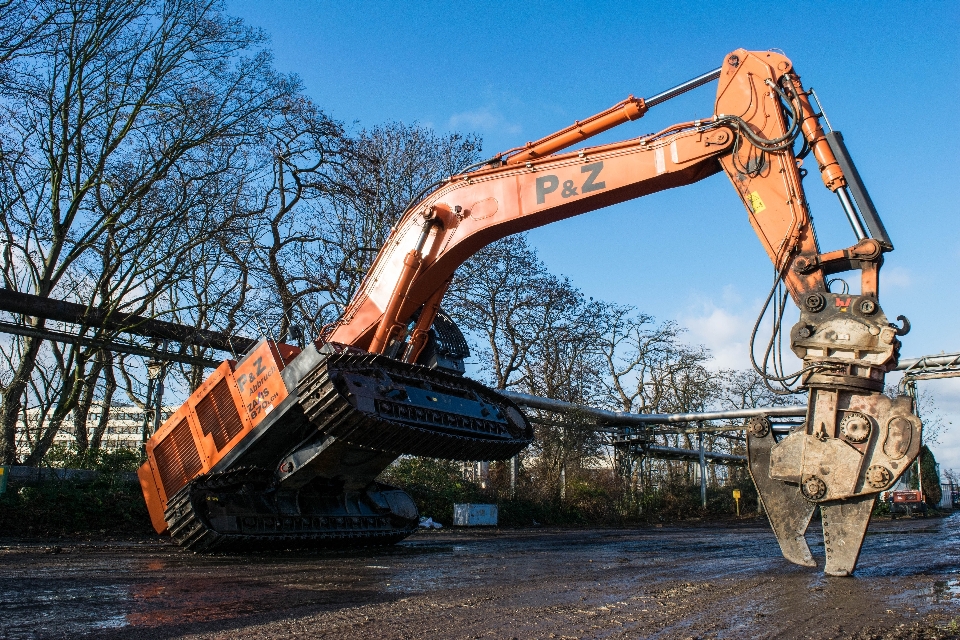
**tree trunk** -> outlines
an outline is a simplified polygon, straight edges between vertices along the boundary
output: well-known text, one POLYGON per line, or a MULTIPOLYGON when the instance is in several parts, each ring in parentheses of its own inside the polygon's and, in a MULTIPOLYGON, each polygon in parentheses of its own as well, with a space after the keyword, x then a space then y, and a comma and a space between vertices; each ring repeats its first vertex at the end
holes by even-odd
POLYGON ((78 357, 78 361, 73 370, 74 374, 70 382, 65 381, 61 391, 60 399, 52 417, 33 449, 24 461, 25 466, 38 467, 48 452, 67 415, 75 408, 82 392, 85 380, 84 373, 86 361, 78 357))
POLYGON ((96 387, 103 367, 103 350, 97 352, 94 364, 88 375, 78 374, 83 381, 80 395, 76 406, 73 412, 73 422, 77 453, 82 458, 87 455, 89 448, 89 435, 87 424, 90 408, 94 400, 96 387))
POLYGON ((103 352, 105 361, 104 368, 104 378, 105 382, 104 395, 102 401, 102 409, 98 423, 93 432, 90 439, 90 447, 91 451, 97 451, 101 448, 102 438, 107 428, 110 416, 110 411, 112 404, 112 398, 117 388, 117 384, 114 373, 113 364, 113 355, 109 352, 103 352))
MULTIPOLYGON (((0 395, 0 441, 2 448, 0 452, 0 464, 9 465, 16 464, 18 459, 16 439, 17 433, 17 424, 23 405, 24 396, 30 377, 34 370, 37 358, 42 342, 40 338, 26 337, 24 341, 24 346, 19 364, 10 381, 5 387, 0 395)), ((38 320, 35 327, 43 329, 43 320, 38 320)))

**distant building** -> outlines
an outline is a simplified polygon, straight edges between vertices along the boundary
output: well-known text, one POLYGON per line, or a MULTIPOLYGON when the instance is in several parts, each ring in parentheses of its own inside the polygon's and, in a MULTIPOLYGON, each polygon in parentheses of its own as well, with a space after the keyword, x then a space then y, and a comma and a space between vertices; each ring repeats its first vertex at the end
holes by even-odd
MULTIPOLYGON (((143 439, 144 411, 136 405, 111 405, 109 409, 108 421, 101 440, 101 448, 110 451, 120 449, 136 449, 140 447, 143 439)), ((42 417, 38 408, 26 410, 26 424, 22 417, 18 423, 18 455, 21 459, 30 453, 33 442, 49 424, 49 415, 42 417)), ((72 445, 76 440, 72 411, 64 420, 54 440, 54 445, 72 445)), ((89 437, 99 425, 102 413, 102 405, 94 404, 90 409, 87 418, 87 432, 89 437)), ((167 407, 162 409, 160 424, 170 417, 177 407, 167 407)), ((150 420, 151 431, 154 423, 150 420)))

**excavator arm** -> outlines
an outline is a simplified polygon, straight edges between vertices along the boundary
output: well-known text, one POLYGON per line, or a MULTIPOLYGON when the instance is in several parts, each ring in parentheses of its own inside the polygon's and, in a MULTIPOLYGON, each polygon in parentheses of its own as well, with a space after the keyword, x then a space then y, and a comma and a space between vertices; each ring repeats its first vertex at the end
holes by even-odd
MULTIPOLYGON (((651 136, 560 154, 556 152, 624 122, 642 117, 651 102, 631 97, 608 110, 518 150, 502 154, 479 170, 454 176, 406 212, 394 228, 361 288, 327 339, 380 353, 388 349, 394 341, 406 339, 405 329, 411 316, 446 286, 458 266, 484 246, 509 235, 671 188, 688 185, 725 170, 745 205, 752 226, 798 305, 807 293, 826 293, 823 268, 791 269, 795 262, 819 266, 819 254, 801 182, 800 165, 792 150, 798 131, 797 117, 789 123, 783 104, 784 86, 791 92, 793 107, 806 100, 788 59, 777 53, 752 54, 741 50, 730 55, 721 69, 703 77, 720 79, 714 118, 678 124, 651 136), (762 148, 751 141, 764 141, 762 148)), ((819 125, 809 126, 818 156, 828 154, 819 125)), ((835 182, 837 166, 831 155, 827 170, 835 182)), ((815 120, 807 101, 805 119, 815 120)))
POLYGON ((630 98, 601 113, 536 142, 497 156, 478 170, 454 176, 407 210, 395 227, 354 299, 326 339, 415 363, 456 268, 483 247, 503 237, 659 191, 694 183, 723 170, 743 201, 749 221, 781 280, 802 314, 790 333, 791 347, 805 365, 796 376, 810 393, 806 424, 777 443, 766 420, 754 420, 747 431, 750 470, 786 558, 803 565, 815 564, 803 535, 817 505, 822 508, 828 574, 847 575, 853 571, 877 493, 893 485, 919 452, 920 426, 909 398, 890 399, 882 393, 885 373, 896 367, 901 330, 888 322, 877 301, 882 254, 893 247, 837 132, 826 133, 789 59, 779 53, 738 50, 728 55, 721 68, 649 100, 630 98), (652 106, 712 79, 719 80, 714 118, 678 124, 651 136, 568 152, 561 151, 616 125, 641 117, 652 106), (858 240, 854 246, 821 254, 803 187, 802 159, 793 151, 800 141, 813 155, 825 186, 836 193, 858 240), (861 271, 860 295, 831 294, 825 277, 848 270, 861 271))

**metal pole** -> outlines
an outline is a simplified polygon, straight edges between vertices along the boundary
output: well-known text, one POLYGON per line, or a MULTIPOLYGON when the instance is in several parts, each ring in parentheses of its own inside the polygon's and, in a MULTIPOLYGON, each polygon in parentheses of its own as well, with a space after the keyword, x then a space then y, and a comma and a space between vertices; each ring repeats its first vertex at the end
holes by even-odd
POLYGON ((848 195, 852 195, 857 204, 861 217, 869 230, 872 237, 889 249, 893 249, 892 241, 887 233, 874 204, 846 147, 841 132, 833 130, 825 135, 828 144, 846 180, 847 185, 841 189, 848 195))
POLYGON ((516 485, 518 466, 518 455, 515 455, 511 460, 510 490, 510 494, 512 499, 516 497, 516 485))
POLYGON ((149 436, 150 414, 152 410, 153 402, 153 392, 155 383, 155 379, 149 374, 149 363, 148 365, 148 377, 146 395, 143 410, 142 433, 142 442, 145 446, 149 436))
POLYGON ((145 445, 150 435, 156 432, 160 425, 160 414, 162 406, 163 384, 163 379, 165 371, 165 364, 159 360, 151 360, 146 363, 148 380, 147 389, 147 395, 144 405, 144 417, 142 438, 145 445), (150 428, 150 415, 152 411, 152 432, 150 428))
MULTIPOLYGON (((918 489, 924 502, 925 502, 925 498, 923 494, 923 483, 922 478, 921 463, 923 456, 923 452, 922 433, 921 435, 920 450, 916 460, 917 469, 918 489)), ((914 413, 919 417, 919 409, 917 405, 918 399, 917 394, 918 390, 915 381, 911 378, 907 381, 908 393, 913 398, 914 406, 914 413)), ((905 379, 909 377, 905 375, 905 379)))
MULTIPOLYGON (((668 447, 656 445, 646 445, 645 450, 647 457, 654 458, 690 460, 696 462, 700 461, 699 449, 685 449, 673 447, 668 447)), ((702 457, 707 461, 718 464, 745 464, 747 460, 746 456, 708 451, 705 450, 702 457)))
POLYGON ((705 509, 707 505, 706 480, 706 465, 705 460, 704 437, 703 431, 698 434, 699 454, 700 483, 702 507, 705 509))
POLYGON ((499 394, 527 407, 563 413, 574 411, 580 414, 600 420, 608 424, 633 424, 644 426, 651 424, 665 424, 743 418, 758 416, 777 417, 793 417, 806 416, 807 410, 806 405, 779 407, 739 409, 738 410, 675 414, 638 414, 605 410, 577 404, 505 390, 496 390, 499 394))
POLYGON ((631 488, 636 492, 637 488, 640 494, 639 499, 639 504, 638 513, 643 513, 643 499, 646 493, 646 486, 644 476, 645 467, 644 466, 644 459, 640 458, 638 462, 636 489, 631 481, 631 488))
MULTIPOLYGON (((154 434, 158 430, 162 422, 163 383, 165 376, 167 366, 166 362, 161 361, 160 366, 157 389, 156 406, 156 410, 154 416, 154 434)), ((168 348, 168 340, 163 340, 160 347, 161 351, 166 352, 168 348)))
POLYGON ((161 365, 161 369, 160 376, 157 381, 157 390, 155 399, 156 405, 153 418, 154 418, 153 433, 156 433, 161 423, 162 404, 163 394, 163 379, 165 372, 165 366, 161 365))

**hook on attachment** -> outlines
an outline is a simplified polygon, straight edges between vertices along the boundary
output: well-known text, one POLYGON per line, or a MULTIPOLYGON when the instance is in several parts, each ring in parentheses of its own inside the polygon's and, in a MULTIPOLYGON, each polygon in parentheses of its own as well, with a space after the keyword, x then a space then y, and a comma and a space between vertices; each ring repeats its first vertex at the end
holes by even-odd
POLYGON ((911 329, 911 325, 908 319, 903 315, 898 315, 897 320, 901 322, 901 326, 898 328, 896 324, 890 323, 890 326, 894 328, 897 336, 904 336, 908 334, 911 329))

